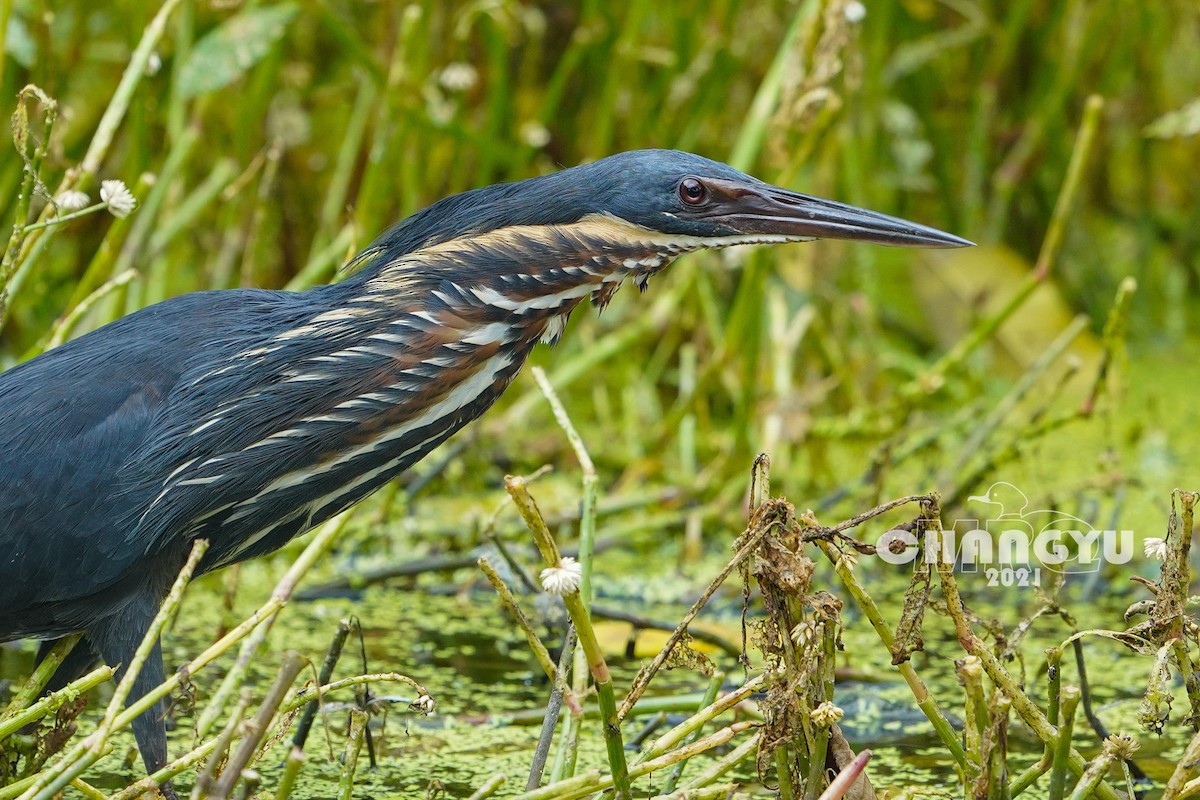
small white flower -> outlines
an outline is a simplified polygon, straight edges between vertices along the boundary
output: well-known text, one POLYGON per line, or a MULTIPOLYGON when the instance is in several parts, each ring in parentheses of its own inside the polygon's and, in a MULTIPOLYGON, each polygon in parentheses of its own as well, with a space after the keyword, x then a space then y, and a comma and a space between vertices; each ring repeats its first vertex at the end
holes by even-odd
POLYGON ((582 566, 573 557, 562 557, 557 566, 544 569, 540 575, 543 590, 553 595, 564 596, 578 591, 582 578, 582 566))
POLYGON ((857 0, 851 0, 844 8, 844 15, 848 22, 856 24, 862 22, 867 13, 867 9, 865 5, 857 0))
POLYGON ((58 208, 60 213, 64 214, 80 210, 86 207, 90 204, 90 198, 87 193, 76 190, 69 190, 61 193, 55 198, 55 202, 58 208))
POLYGON ((478 72, 471 64, 463 62, 456 62, 447 65, 441 70, 438 79, 443 88, 451 92, 462 92, 472 89, 478 81, 478 72))
POLYGON ((136 199, 121 180, 103 180, 100 192, 101 200, 108 205, 108 209, 113 216, 119 218, 125 218, 133 211, 137 203, 136 199))
POLYGON ((857 554, 849 551, 841 553, 834 567, 843 567, 848 571, 853 572, 857 565, 857 554))
POLYGON ((1167 543, 1163 538, 1149 537, 1144 540, 1144 555, 1148 558, 1154 558, 1161 561, 1166 559, 1167 552, 1167 543))

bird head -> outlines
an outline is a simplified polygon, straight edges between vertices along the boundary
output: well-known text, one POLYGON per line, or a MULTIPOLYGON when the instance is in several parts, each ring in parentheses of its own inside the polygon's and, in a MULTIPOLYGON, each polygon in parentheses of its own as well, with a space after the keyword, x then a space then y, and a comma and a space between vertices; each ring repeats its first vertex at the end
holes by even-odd
POLYGON ((743 244, 803 241, 821 238, 847 239, 886 245, 940 248, 970 246, 968 240, 919 224, 770 185, 727 165, 690 153, 668 150, 641 150, 621 153, 591 163, 531 179, 469 191, 441 200, 392 228, 367 250, 392 258, 455 240, 475 240, 500 231, 556 228, 580 235, 594 245, 613 250, 634 251, 644 245, 645 256, 743 244))
POLYGON ((767 184, 728 165, 689 153, 665 150, 643 150, 619 154, 557 175, 568 201, 563 210, 571 217, 584 218, 591 214, 608 215, 669 238, 675 235, 687 249, 728 246, 736 244, 804 241, 821 238, 846 239, 896 246, 945 247, 969 246, 971 242, 926 226, 767 184))

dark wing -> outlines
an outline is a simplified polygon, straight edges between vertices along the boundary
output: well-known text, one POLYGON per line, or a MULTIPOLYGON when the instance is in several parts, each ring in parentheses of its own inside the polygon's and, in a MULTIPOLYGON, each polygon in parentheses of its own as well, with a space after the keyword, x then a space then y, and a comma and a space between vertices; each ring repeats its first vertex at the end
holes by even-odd
POLYGON ((252 330, 263 330, 254 320, 273 319, 288 297, 279 293, 237 291, 190 294, 146 308, 0 374, 0 639, 40 632, 20 629, 47 624, 32 610, 94 594, 130 573, 144 554, 128 546, 126 526, 131 507, 144 503, 152 487, 129 481, 129 465, 157 434, 159 422, 179 381, 210 348, 220 350, 252 330))
POLYGON ((210 547, 204 570, 274 549, 295 535, 359 500, 416 460, 478 412, 464 402, 458 414, 422 414, 424 408, 455 386, 452 371, 439 366, 461 356, 448 334, 421 313, 401 313, 394 300, 385 303, 322 286, 299 317, 272 326, 271 332, 196 366, 180 377, 157 423, 156 434, 131 461, 127 480, 132 486, 157 481, 154 493, 123 526, 130 548, 153 553, 174 541, 208 538, 210 547))

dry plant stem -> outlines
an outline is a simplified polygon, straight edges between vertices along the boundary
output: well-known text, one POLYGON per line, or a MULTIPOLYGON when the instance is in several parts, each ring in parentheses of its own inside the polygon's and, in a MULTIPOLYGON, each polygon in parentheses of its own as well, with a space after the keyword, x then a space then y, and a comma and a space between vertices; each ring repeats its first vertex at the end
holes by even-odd
POLYGON ((1194 526, 1194 508, 1200 494, 1176 489, 1172 494, 1172 507, 1167 536, 1167 554, 1161 572, 1160 589, 1155 599, 1155 607, 1151 615, 1153 619, 1163 620, 1169 622, 1163 641, 1181 637, 1191 575, 1189 558, 1194 526))
POLYGON ((869 750, 863 750, 845 767, 839 773, 830 784, 826 791, 820 795, 819 800, 840 800, 847 792, 865 768, 873 753, 869 750))
POLYGON ((241 728, 242 737, 237 748, 230 757, 215 787, 210 796, 221 800, 230 796, 243 771, 250 765, 259 745, 287 692, 303 667, 305 661, 296 651, 289 651, 286 655, 277 677, 262 702, 253 720, 241 728))
POLYGON ((248 769, 243 771, 243 779, 235 796, 235 800, 251 800, 256 794, 262 782, 262 775, 253 769, 248 769))
MULTIPOLYGON (((570 692, 566 678, 569 663, 574 657, 576 638, 574 627, 569 626, 565 636, 559 664, 552 678, 554 682, 526 786, 527 791, 537 788, 541 781, 549 751, 558 722, 564 696, 570 692)), ((582 710, 576 700, 571 711, 582 710)))
POLYGON ((111 678, 115 673, 115 669, 107 666, 101 666, 59 690, 43 697, 31 705, 15 713, 0 720, 0 741, 15 733, 25 726, 57 710, 64 702, 88 691, 111 678))
POLYGON ((976 780, 983 765, 982 755, 983 741, 988 723, 988 717, 982 677, 982 668, 977 658, 973 656, 967 656, 958 663, 958 678, 964 688, 966 719, 964 730, 965 749, 969 758, 965 772, 966 785, 969 785, 976 780))
MULTIPOLYGON (((604 656, 591 623, 590 615, 579 591, 573 591, 562 598, 573 623, 591 675, 595 684, 601 715, 601 723, 617 798, 621 800, 631 800, 632 796, 612 681, 604 656)), ((505 478, 506 487, 530 529, 548 567, 557 567, 561 559, 558 548, 522 478, 510 476, 505 478)))
POLYGON ((217 772, 226 757, 229 748, 243 721, 244 714, 251 701, 250 689, 243 689, 239 696, 239 700, 221 732, 216 738, 216 745, 205 766, 204 770, 198 775, 191 794, 191 800, 201 800, 214 790, 217 782, 217 772))
POLYGON ((1188 651, 1186 641, 1183 637, 1178 637, 1172 640, 1172 651, 1176 657, 1180 673, 1189 698, 1191 726, 1195 730, 1200 730, 1200 683, 1197 679, 1195 666, 1188 651))
MULTIPOLYGON (((1013 707, 1044 744, 1057 750, 1058 732, 979 638, 975 636, 967 619, 953 573, 953 565, 939 559, 937 567, 946 602, 961 644, 967 652, 978 657, 993 684, 1012 701, 1013 707)), ((936 537, 933 545, 938 552, 942 552, 940 520, 935 499, 931 499, 925 510, 926 535, 936 537)), ((1065 756, 1068 770, 1078 778, 1083 772, 1087 763, 1078 752, 1072 750, 1065 756)), ((1095 795, 1100 800, 1121 800, 1122 796, 1103 780, 1096 788, 1095 795)))
MULTIPOLYGON (((706 708, 714 703, 725 678, 725 672, 717 670, 711 677, 707 688, 697 713, 702 713, 706 708)), ((662 793, 669 794, 674 791, 681 776, 685 765, 684 761, 674 766, 668 775, 661 788, 662 793)), ((684 738, 684 744, 690 744, 698 739, 702 728, 698 727, 684 738)))
MULTIPOLYGON (((918 706, 932 724, 939 739, 954 758, 960 769, 966 770, 967 759, 957 734, 940 710, 937 701, 917 674, 910 661, 896 665, 912 692, 918 706)), ((824 541, 817 541, 818 546, 834 566, 835 571, 875 630, 888 652, 892 651, 894 639, 891 629, 886 625, 875 602, 831 543, 824 541)))
MULTIPOLYGON (((758 723, 735 723, 693 743, 631 768, 628 774, 628 778, 637 778, 660 770, 729 742, 739 734, 756 727, 758 723)), ((603 790, 613 786, 613 776, 601 775, 597 770, 587 773, 516 796, 513 800, 571 800, 603 790)))
POLYGON ((544 519, 534 500, 528 490, 525 479, 519 476, 506 476, 505 481, 505 488, 513 500, 522 518, 533 535, 536 546, 546 563, 551 566, 557 566, 561 558, 561 554, 553 537, 546 526, 544 519))
POLYGON ((1176 800, 1196 794, 1200 789, 1200 780, 1196 779, 1197 766, 1200 765, 1200 732, 1191 739, 1180 758, 1177 766, 1168 780, 1162 796, 1162 800, 1176 800))
POLYGON ((849 518, 829 528, 821 529, 822 532, 841 533, 859 526, 870 520, 899 507, 928 499, 928 494, 906 496, 883 503, 867 511, 849 518))
POLYGON ((339 800, 349 800, 353 795, 354 779, 358 758, 362 747, 369 715, 359 708, 350 709, 350 719, 349 734, 345 747, 342 760, 342 767, 339 780, 339 800))
POLYGON ((104 754, 107 741, 112 732, 119 727, 120 712, 133 688, 133 684, 154 647, 168 619, 172 618, 182 599, 184 591, 194 571, 209 546, 207 540, 197 540, 193 545, 191 552, 129 663, 124 666, 124 673, 114 692, 103 718, 95 731, 72 749, 68 754, 38 776, 38 780, 21 796, 25 799, 49 800, 104 754))
POLYGON ((684 783, 678 792, 681 794, 704 787, 714 782, 744 760, 751 757, 757 750, 761 737, 761 733, 757 732, 731 751, 706 767, 706 768, 684 783))
MULTIPOLYGON (((22 712, 34 701, 83 634, 78 633, 66 636, 59 640, 37 666, 21 688, 14 696, 0 717, 0 740, 13 731, 5 731, 12 716, 22 712)), ((22 726, 18 725, 14 731, 22 726)))
MULTIPOLYGON (((32 195, 39 185, 38 174, 48 148, 58 111, 57 102, 50 98, 37 86, 30 84, 18 93, 17 106, 12 118, 14 142, 24 162, 21 182, 16 202, 15 217, 12 231, 0 265, 0 327, 6 319, 9 308, 9 283, 20 267, 22 260, 18 258, 34 227, 27 224, 32 195), (29 152, 29 139, 27 101, 35 98, 44 111, 43 134, 39 143, 35 140, 32 152, 29 152)), ((42 215, 48 217, 57 213, 56 204, 48 203, 42 215)))
POLYGON ((496 590, 502 602, 510 612, 527 641, 538 663, 551 681, 556 681, 557 670, 548 651, 532 627, 531 623, 507 585, 486 557, 480 557, 477 564, 496 590))
POLYGON ((979 774, 973 781, 966 784, 967 795, 978 800, 1007 800, 1011 797, 1007 767, 1007 729, 1011 708, 1011 702, 1003 693, 994 692, 990 708, 985 710, 988 716, 980 748, 979 760, 982 766, 979 774))
POLYGON ((581 437, 576 430, 543 369, 537 365, 530 370, 550 406, 557 422, 563 430, 580 464, 583 475, 583 495, 580 522, 579 562, 582 569, 580 593, 586 604, 593 600, 591 588, 592 560, 595 539, 598 480, 594 464, 581 437))
POLYGON ((639 670, 633 681, 629 692, 623 701, 618 712, 618 719, 623 720, 642 696, 648 686, 650 681, 666 661, 687 632, 687 628, 723 583, 756 548, 769 529, 765 527, 748 540, 712 581, 682 619, 652 662, 639 670))
POLYGON ((1048 800, 1063 800, 1068 764, 1075 714, 1080 698, 1079 689, 1073 685, 1062 688, 1061 694, 1062 706, 1061 712, 1062 722, 1058 730, 1058 738, 1051 770, 1048 800))
POLYGON ((491 777, 473 793, 469 796, 467 800, 485 800, 499 790, 507 780, 507 776, 502 773, 491 777))
MULTIPOLYGON (((55 196, 72 189, 88 189, 110 149, 112 142, 130 104, 134 93, 142 78, 149 73, 147 67, 163 35, 168 19, 181 0, 166 0, 146 28, 123 73, 121 80, 97 126, 82 162, 68 172, 55 192, 55 196)), ((35 231, 24 240, 16 261, 18 267, 49 228, 35 231)), ((52 205, 48 204, 39 217, 39 222, 48 220, 54 213, 52 205)))
MULTIPOLYGON (((551 783, 558 782, 574 775, 578 751, 578 741, 580 728, 583 718, 583 710, 581 706, 578 711, 572 710, 566 719, 556 752, 555 759, 550 778, 551 783)), ((577 684, 583 685, 585 681, 576 681, 577 684)), ((578 670, 582 675, 586 676, 583 670, 578 670)))

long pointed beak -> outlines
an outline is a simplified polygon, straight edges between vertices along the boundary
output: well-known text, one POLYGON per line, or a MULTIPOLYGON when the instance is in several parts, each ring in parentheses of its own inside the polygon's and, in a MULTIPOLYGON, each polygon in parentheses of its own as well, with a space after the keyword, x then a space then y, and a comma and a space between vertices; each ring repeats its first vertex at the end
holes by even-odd
POLYGON ((743 234, 781 235, 791 237, 841 239, 904 247, 950 248, 973 246, 973 242, 928 226, 825 199, 801 194, 766 184, 752 186, 729 184, 721 187, 728 193, 711 218, 743 234))

